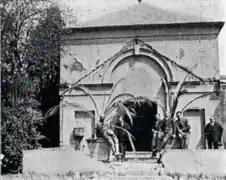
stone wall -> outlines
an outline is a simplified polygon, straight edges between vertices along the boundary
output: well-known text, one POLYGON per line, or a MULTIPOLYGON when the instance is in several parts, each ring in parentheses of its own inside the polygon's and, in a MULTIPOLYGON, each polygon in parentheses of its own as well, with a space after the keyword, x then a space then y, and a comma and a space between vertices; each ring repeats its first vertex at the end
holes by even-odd
POLYGON ((183 175, 188 174, 199 175, 201 174, 209 176, 214 175, 221 176, 225 176, 226 174, 226 151, 218 150, 185 150, 187 151, 181 150, 169 150, 163 157, 163 161, 165 165, 165 172, 168 173, 175 173, 175 172, 183 174, 183 175))

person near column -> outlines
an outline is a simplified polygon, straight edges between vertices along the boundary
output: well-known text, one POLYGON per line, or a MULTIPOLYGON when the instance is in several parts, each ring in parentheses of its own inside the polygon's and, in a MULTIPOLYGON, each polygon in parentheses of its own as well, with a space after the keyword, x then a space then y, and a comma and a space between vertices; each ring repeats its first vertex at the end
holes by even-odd
POLYGON ((110 127, 110 126, 104 123, 104 116, 101 115, 99 121, 99 123, 97 123, 95 128, 96 134, 102 135, 101 136, 105 139, 106 139, 110 146, 112 150, 114 155, 117 156, 120 154, 119 151, 119 141, 117 137, 114 133, 114 132, 110 127))
POLYGON ((121 160, 124 161, 125 161, 126 150, 128 143, 129 145, 129 140, 128 135, 126 131, 130 132, 131 131, 131 127, 128 123, 128 121, 127 123, 121 115, 119 118, 118 116, 118 122, 115 124, 120 128, 116 128, 116 134, 118 138, 119 142, 119 149, 121 154, 122 152, 122 156, 121 160))
POLYGON ((159 125, 159 130, 163 132, 163 136, 162 139, 159 140, 162 141, 162 142, 158 144, 157 150, 158 154, 158 161, 156 162, 160 163, 162 162, 161 159, 162 159, 163 151, 168 143, 169 143, 169 141, 172 137, 173 139, 177 136, 175 135, 176 133, 176 129, 175 122, 171 117, 170 112, 166 111, 165 116, 165 117, 161 122, 159 125))
POLYGON ((156 151, 159 142, 159 138, 160 139, 162 138, 160 137, 162 133, 162 132, 159 131, 159 126, 160 122, 162 119, 161 115, 159 113, 155 115, 156 119, 156 121, 152 130, 152 146, 151 144, 152 150, 152 156, 153 158, 156 157, 157 151, 157 149, 156 151))
POLYGON ((223 129, 220 123, 216 122, 214 117, 212 116, 210 117, 210 121, 206 126, 204 131, 205 133, 205 137, 207 140, 208 149, 217 149, 222 145, 221 142, 222 135, 223 131, 223 129))
POLYGON ((188 119, 186 119, 183 115, 181 111, 178 111, 176 114, 177 119, 175 123, 176 123, 177 132, 177 136, 179 140, 181 149, 188 149, 189 141, 190 137, 190 133, 191 127, 188 121, 188 119))

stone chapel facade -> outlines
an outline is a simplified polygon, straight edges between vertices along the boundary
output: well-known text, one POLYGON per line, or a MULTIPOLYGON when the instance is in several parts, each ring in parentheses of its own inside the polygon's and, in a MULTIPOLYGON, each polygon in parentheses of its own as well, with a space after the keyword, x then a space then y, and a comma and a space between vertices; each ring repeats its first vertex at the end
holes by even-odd
MULTIPOLYGON (((77 27, 71 28, 69 33, 62 38, 62 45, 66 53, 62 53, 61 60, 61 83, 75 83, 79 78, 85 77, 80 83, 87 88, 94 98, 100 108, 101 108, 109 95, 114 84, 118 82, 122 77, 126 79, 119 83, 115 91, 115 95, 122 93, 131 93, 137 97, 143 96, 154 100, 166 109, 168 109, 169 94, 167 92, 167 87, 162 80, 163 79, 168 82, 171 93, 174 93, 177 85, 179 81, 189 74, 185 84, 186 92, 180 97, 177 110, 182 110, 184 107, 184 115, 188 118, 192 128, 189 149, 205 149, 205 143, 203 131, 205 126, 209 121, 209 116, 215 116, 217 120, 224 125, 226 120, 224 116, 225 112, 225 84, 221 81, 219 71, 218 35, 224 23, 210 20, 192 15, 185 15, 167 11, 156 8, 144 3, 139 3, 128 8, 102 17, 77 27), (201 98, 185 107, 189 101, 205 93, 211 94, 201 98)), ((82 141, 83 146, 86 147, 86 138, 91 138, 96 118, 92 119, 82 110, 74 106, 62 106, 60 116, 60 123, 61 131, 60 138, 62 146, 70 144, 70 139, 73 128, 84 128, 84 137, 82 141)), ((95 116, 97 116, 93 105, 87 95, 80 91, 73 90, 64 96, 62 103, 80 103, 84 109, 95 116)), ((156 111, 163 115, 163 110, 157 107, 156 111)), ((65 89, 61 89, 61 94, 65 89)))

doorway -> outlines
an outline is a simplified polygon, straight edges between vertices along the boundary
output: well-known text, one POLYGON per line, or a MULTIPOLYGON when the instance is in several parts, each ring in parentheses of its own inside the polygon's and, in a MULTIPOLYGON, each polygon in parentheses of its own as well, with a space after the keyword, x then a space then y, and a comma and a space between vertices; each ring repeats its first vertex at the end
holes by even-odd
MULTIPOLYGON (((154 125, 156 121, 155 115, 157 114, 157 104, 153 102, 141 101, 139 103, 135 103, 131 101, 126 101, 125 104, 128 108, 132 107, 135 111, 136 115, 133 117, 133 126, 131 126, 130 133, 134 136, 135 140, 133 140, 136 151, 150 151, 151 149, 152 135, 152 130, 154 125)), ((126 151, 132 151, 132 148, 129 142, 128 142, 127 146, 126 151)), ((126 117, 124 117, 126 121, 129 121, 128 117, 124 116, 126 117)))
POLYGON ((190 137, 188 149, 205 149, 205 138, 204 134, 205 122, 205 113, 204 109, 189 109, 184 112, 184 115, 188 120, 191 126, 191 135, 190 137))

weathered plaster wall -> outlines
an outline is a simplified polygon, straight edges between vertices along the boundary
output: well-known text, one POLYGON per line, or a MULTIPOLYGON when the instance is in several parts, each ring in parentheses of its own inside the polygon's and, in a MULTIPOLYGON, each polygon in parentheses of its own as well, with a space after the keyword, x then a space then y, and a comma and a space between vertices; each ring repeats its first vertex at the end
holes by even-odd
MULTIPOLYGON (((220 101, 214 97, 210 95, 211 96, 208 96, 198 99, 192 103, 186 108, 188 109, 190 108, 205 109, 205 116, 206 124, 209 123, 209 117, 211 116, 215 116, 217 106, 219 105, 220 101)), ((181 110, 188 102, 197 97, 201 95, 201 93, 192 93, 190 94, 182 95, 179 101, 178 106, 178 110, 181 110)), ((222 121, 219 119, 217 119, 217 121, 222 121)))
MULTIPOLYGON (((90 111, 94 110, 95 111, 95 115, 97 118, 97 113, 95 109, 94 105, 87 96, 69 96, 64 98, 64 104, 73 103, 78 103, 78 101, 80 106, 82 106, 78 108, 71 106, 67 106, 63 108, 62 119, 63 120, 62 125, 61 123, 63 133, 62 136, 63 139, 62 140, 61 145, 69 145, 70 143, 70 138, 74 127, 76 127, 75 115, 75 111, 90 111)), ((102 111, 102 105, 104 100, 104 96, 94 95, 94 98, 98 105, 99 112, 101 109, 102 111)), ((92 132, 88 132, 88 134, 83 140, 82 144, 86 145, 86 138, 91 138, 92 134, 92 132)), ((92 118, 90 116, 90 124, 92 118)))
MULTIPOLYGON (((195 40, 165 40, 148 42, 143 39, 143 40, 159 52, 180 64, 185 66, 191 68, 196 64, 199 65, 193 70, 196 74, 204 78, 214 77, 219 78, 219 65, 217 45, 217 39, 195 40)), ((117 53, 127 42, 127 41, 122 43, 100 44, 88 44, 74 45, 70 45, 66 47, 68 52, 72 54, 76 54, 76 60, 83 65, 84 69, 83 71, 70 71, 70 69, 66 69, 63 65, 72 65, 74 61, 70 55, 62 55, 61 60, 61 81, 71 83, 75 82, 78 78, 82 76, 97 66, 97 61, 99 61, 99 64, 106 60, 117 53)), ((173 66, 169 63, 173 74, 174 81, 180 80, 181 76, 184 72, 177 68, 173 66)), ((94 77, 90 77, 89 80, 86 80, 87 83, 97 82, 101 82, 101 76, 97 76, 95 80, 94 77)))
MULTIPOLYGON (((61 80, 64 81, 72 82, 82 76, 101 63, 114 55, 129 42, 135 38, 139 39, 150 45, 160 53, 182 65, 191 68, 197 63, 200 65, 194 71, 202 77, 219 77, 219 68, 218 51, 217 36, 220 29, 213 26, 204 26, 192 25, 194 26, 155 27, 157 28, 149 27, 132 28, 121 29, 113 28, 109 29, 89 30, 79 30, 63 37, 62 42, 62 47, 64 47, 70 55, 66 54, 62 54, 61 59, 61 80), (66 69, 64 65, 71 65, 74 61, 72 56, 77 58, 75 59, 83 65, 79 72, 69 70, 70 68, 66 69)), ((182 72, 177 68, 171 66, 175 81, 180 79, 182 72)), ((101 77, 97 75, 95 80, 94 77, 90 77, 86 82, 100 81, 101 77)))

